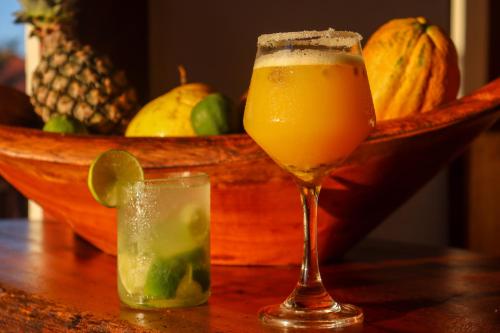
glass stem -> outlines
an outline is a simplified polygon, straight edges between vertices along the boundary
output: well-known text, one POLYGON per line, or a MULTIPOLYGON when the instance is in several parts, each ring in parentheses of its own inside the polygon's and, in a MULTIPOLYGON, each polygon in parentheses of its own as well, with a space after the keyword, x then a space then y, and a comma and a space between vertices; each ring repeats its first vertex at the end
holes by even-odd
POLYGON ((303 210, 304 230, 304 248, 303 259, 299 284, 305 286, 311 286, 318 283, 321 283, 321 278, 319 270, 317 243, 317 212, 318 198, 320 190, 320 186, 311 187, 299 186, 303 210))
POLYGON ((336 304, 323 286, 319 270, 317 240, 317 214, 318 198, 321 186, 317 185, 309 185, 299 184, 300 195, 303 209, 304 221, 304 251, 299 281, 293 292, 283 304, 285 307, 297 309, 311 309, 330 308, 336 304))

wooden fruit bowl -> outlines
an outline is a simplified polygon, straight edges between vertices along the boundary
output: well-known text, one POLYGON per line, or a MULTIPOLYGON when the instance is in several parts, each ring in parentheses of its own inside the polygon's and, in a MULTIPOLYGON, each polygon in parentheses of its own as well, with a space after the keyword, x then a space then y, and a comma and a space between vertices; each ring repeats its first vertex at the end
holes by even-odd
MULTIPOLYGON (((41 205, 47 215, 54 219, 68 223, 76 233, 107 253, 114 254, 116 250, 116 233, 115 210, 105 208, 96 203, 87 189, 86 181, 89 164, 99 153, 112 148, 127 149, 139 158, 148 177, 160 177, 166 173, 181 170, 203 171, 210 175, 212 187, 212 262, 218 264, 295 264, 300 262, 302 247, 302 216, 298 192, 291 178, 271 161, 263 151, 246 135, 237 135, 190 138, 138 138, 60 135, 27 128, 0 125, 0 174, 26 196, 41 205)), ((319 255, 323 262, 340 256, 370 231, 428 181, 478 135, 494 123, 500 117, 500 79, 497 79, 469 96, 427 113, 404 119, 379 122, 377 129, 341 167, 325 182, 320 198, 319 225, 319 255)))

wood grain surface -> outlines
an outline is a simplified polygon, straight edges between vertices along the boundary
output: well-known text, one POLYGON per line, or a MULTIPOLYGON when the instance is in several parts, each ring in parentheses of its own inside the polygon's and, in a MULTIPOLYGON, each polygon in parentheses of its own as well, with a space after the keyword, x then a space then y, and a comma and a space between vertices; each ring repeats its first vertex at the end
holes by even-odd
MULTIPOLYGON (((256 312, 261 306, 282 301, 292 289, 297 279, 299 268, 295 266, 212 266, 212 295, 207 305, 190 308, 151 312, 130 310, 120 306, 116 291, 115 258, 101 252, 73 234, 70 228, 61 223, 20 221, 0 222, 0 332, 64 332, 73 331, 96 332, 236 332, 295 332, 264 327, 257 319, 256 312)), ((337 300, 357 304, 363 308, 366 317, 363 325, 335 332, 500 332, 500 259, 476 255, 465 251, 444 249, 440 250, 420 246, 374 241, 364 241, 349 253, 343 262, 322 267, 323 279, 327 288, 337 300)))

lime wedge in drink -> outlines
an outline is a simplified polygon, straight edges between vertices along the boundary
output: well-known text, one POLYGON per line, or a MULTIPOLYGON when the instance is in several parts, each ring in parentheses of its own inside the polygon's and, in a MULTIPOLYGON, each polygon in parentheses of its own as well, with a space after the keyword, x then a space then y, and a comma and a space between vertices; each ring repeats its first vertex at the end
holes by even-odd
POLYGON ((172 258, 156 258, 151 265, 148 271, 144 288, 144 295, 148 297, 174 298, 176 293, 177 288, 187 269, 187 264, 181 257, 174 257, 172 258))
POLYGON ((133 255, 129 255, 126 253, 119 253, 118 258, 118 272, 121 284, 129 294, 141 294, 145 284, 148 271, 151 264, 151 259, 147 255, 142 258, 133 255))
POLYGON ((180 282, 177 288, 176 293, 176 298, 183 299, 189 299, 193 303, 201 302, 204 298, 204 291, 202 287, 198 282, 193 279, 193 273, 194 273, 192 265, 188 265, 188 270, 180 282))
POLYGON ((198 247, 180 256, 188 263, 189 267, 188 273, 185 275, 189 275, 189 280, 194 282, 201 287, 201 291, 205 292, 209 289, 210 285, 210 273, 208 269, 204 263, 209 262, 209 255, 203 247, 198 247))
POLYGON ((91 164, 88 175, 88 187, 95 200, 107 207, 113 208, 117 206, 120 187, 126 183, 143 180, 144 176, 143 170, 137 158, 128 152, 121 150, 112 149, 105 152, 98 156, 91 164))
POLYGON ((144 295, 148 297, 171 298, 187 298, 193 296, 202 299, 203 293, 209 289, 210 283, 210 277, 208 269, 202 266, 200 262, 206 258, 206 254, 203 248, 200 247, 193 250, 182 253, 168 258, 162 257, 155 258, 149 267, 144 285, 144 295))
POLYGON ((210 224, 209 217, 206 211, 201 207, 197 205, 193 204, 187 204, 182 210, 180 214, 180 218, 181 222, 186 226, 189 234, 195 242, 199 243, 205 240, 209 232, 210 224))

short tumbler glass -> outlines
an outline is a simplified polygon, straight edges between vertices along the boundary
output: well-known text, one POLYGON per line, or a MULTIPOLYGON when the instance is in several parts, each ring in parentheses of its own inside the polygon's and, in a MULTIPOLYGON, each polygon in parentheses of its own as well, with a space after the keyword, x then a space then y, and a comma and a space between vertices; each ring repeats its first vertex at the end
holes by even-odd
POLYGON ((160 308, 194 306, 207 302, 210 292, 210 184, 208 175, 201 173, 185 173, 168 174, 167 178, 139 181, 124 185, 120 193, 120 204, 118 208, 118 242, 117 253, 118 291, 120 299, 124 304, 134 308, 160 308))

